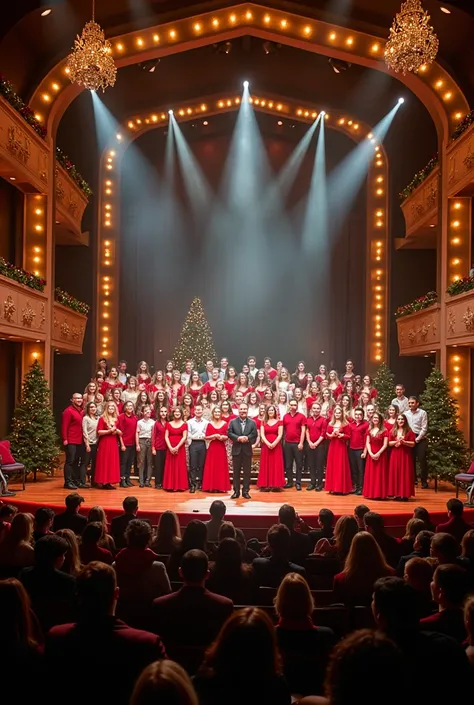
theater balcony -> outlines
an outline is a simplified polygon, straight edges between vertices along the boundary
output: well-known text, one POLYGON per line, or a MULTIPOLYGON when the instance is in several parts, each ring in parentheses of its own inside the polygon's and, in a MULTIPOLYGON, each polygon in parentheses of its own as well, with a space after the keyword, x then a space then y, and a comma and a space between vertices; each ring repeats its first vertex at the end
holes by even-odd
POLYGON ((55 184, 56 206, 55 216, 56 220, 55 229, 55 238, 56 244, 63 245, 89 245, 89 234, 82 232, 81 225, 83 216, 85 209, 88 204, 88 198, 63 167, 57 162, 55 172, 55 184))
POLYGON ((438 222, 438 199, 439 177, 439 167, 437 166, 431 172, 427 178, 416 188, 410 194, 402 203, 401 208, 406 222, 406 234, 404 238, 396 238, 396 249, 436 249, 436 226, 438 222))
POLYGON ((44 341, 49 327, 47 297, 44 293, 31 288, 7 277, 0 275, 0 334, 2 338, 19 341, 44 341))
POLYGON ((463 132, 461 136, 452 142, 447 151, 448 169, 448 197, 470 196, 474 196, 474 123, 463 132))
POLYGON ((441 307, 439 303, 412 314, 406 315, 397 319, 397 325, 399 352, 400 356, 414 356, 432 353, 440 349, 441 340, 440 335, 440 313, 441 307))
POLYGON ((55 300, 53 307, 53 314, 52 337, 51 343, 55 350, 61 353, 78 354, 82 354, 83 343, 88 317, 61 304, 55 300))
POLYGON ((448 345, 461 345, 474 347, 474 289, 456 296, 448 297, 446 303, 446 337, 448 345))

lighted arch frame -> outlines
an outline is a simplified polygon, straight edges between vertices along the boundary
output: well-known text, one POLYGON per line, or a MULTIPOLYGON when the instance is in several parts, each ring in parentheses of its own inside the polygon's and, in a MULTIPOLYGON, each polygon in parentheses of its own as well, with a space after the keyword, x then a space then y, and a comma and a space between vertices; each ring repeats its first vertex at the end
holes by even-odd
MULTIPOLYGON (((112 37, 112 51, 118 67, 189 50, 244 35, 249 35, 274 41, 315 53, 334 57, 391 74, 410 89, 423 103, 429 111, 437 128, 439 138, 446 143, 453 129, 469 110, 469 105, 460 88, 451 75, 437 62, 422 68, 418 75, 409 73, 405 76, 387 71, 383 56, 385 39, 297 14, 248 3, 196 15, 190 15, 179 20, 112 37)), ((29 103, 36 115, 45 125, 53 135, 65 110, 82 89, 69 81, 66 72, 66 56, 42 80, 29 103)))
MULTIPOLYGON (((120 198, 120 171, 122 159, 127 148, 135 139, 151 129, 168 125, 168 108, 142 112, 129 118, 102 155, 100 169, 98 207, 98 242, 96 328, 96 356, 118 359, 119 294, 120 198)), ((388 293, 389 259, 388 236, 388 161, 383 145, 374 144, 374 157, 369 166, 367 191, 366 274, 366 369, 370 370, 386 359, 388 338, 388 293)), ((234 111, 239 108, 241 97, 233 95, 211 97, 174 106, 174 116, 179 121, 202 119, 224 112, 234 111)), ((255 109, 279 117, 311 123, 317 118, 319 110, 314 107, 259 93, 250 98, 255 109)), ((325 117, 326 126, 344 133, 357 143, 372 138, 371 127, 346 113, 331 111, 325 117)))

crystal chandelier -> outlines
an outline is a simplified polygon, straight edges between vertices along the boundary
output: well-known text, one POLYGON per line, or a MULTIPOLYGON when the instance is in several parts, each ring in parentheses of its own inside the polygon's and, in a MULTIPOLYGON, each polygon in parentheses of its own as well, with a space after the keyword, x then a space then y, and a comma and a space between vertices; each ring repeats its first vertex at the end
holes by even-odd
POLYGON ((67 67, 69 71, 69 77, 72 82, 81 85, 90 90, 97 91, 100 87, 104 92, 107 87, 115 84, 117 70, 111 53, 112 49, 110 42, 106 40, 103 30, 95 21, 95 0, 92 0, 92 20, 85 25, 81 35, 77 35, 72 52, 67 58, 67 67))
POLYGON ((390 30, 390 34, 385 47, 385 61, 388 67, 397 73, 401 71, 404 75, 408 72, 417 72, 423 64, 431 64, 437 56, 439 45, 438 38, 429 22, 431 17, 423 8, 420 0, 407 0, 402 3, 400 12, 396 16, 390 30))

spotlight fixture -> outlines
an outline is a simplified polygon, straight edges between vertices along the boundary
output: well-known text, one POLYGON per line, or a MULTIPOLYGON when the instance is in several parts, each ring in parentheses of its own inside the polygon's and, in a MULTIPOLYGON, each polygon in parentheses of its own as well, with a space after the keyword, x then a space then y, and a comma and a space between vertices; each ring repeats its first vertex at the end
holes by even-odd
POLYGON ((441 5, 440 10, 445 14, 451 14, 451 10, 446 7, 442 6, 441 5))
POLYGON ((46 8, 40 13, 41 15, 41 17, 45 17, 51 14, 52 12, 52 8, 46 8))
POLYGON ((322 110, 320 114, 323 118, 326 114, 326 113, 323 109, 323 112, 322 110))
POLYGON ((138 67, 144 71, 151 73, 154 73, 160 61, 159 57, 158 59, 154 59, 143 62, 138 63, 138 67))
POLYGON ((402 97, 401 96, 398 100, 398 104, 400 104, 400 105, 404 103, 405 101, 406 100, 402 97))
POLYGON ((351 68, 351 63, 341 60, 330 57, 328 61, 331 67, 336 74, 342 73, 350 68, 351 68))
POLYGON ((281 44, 275 43, 267 40, 263 42, 262 47, 265 54, 268 55, 274 54, 279 50, 281 49, 281 44))
POLYGON ((173 110, 171 109, 167 111, 169 112, 168 113, 170 116, 173 115, 173 110))
POLYGON ((232 44, 230 41, 226 41, 226 42, 218 44, 214 44, 213 46, 215 50, 217 53, 229 55, 232 50, 232 44))
POLYGON ((243 83, 243 85, 244 89, 248 89, 249 87, 249 81, 247 80, 246 79, 243 83))

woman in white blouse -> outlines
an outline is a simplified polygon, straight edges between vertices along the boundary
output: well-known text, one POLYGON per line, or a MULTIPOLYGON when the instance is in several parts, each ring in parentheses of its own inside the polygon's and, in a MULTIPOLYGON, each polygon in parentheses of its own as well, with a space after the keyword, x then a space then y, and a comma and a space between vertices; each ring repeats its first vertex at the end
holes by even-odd
POLYGON ((97 450, 97 427, 99 419, 97 415, 97 406, 95 402, 91 401, 87 403, 85 413, 82 422, 83 437, 86 451, 83 460, 83 465, 81 471, 81 476, 85 483, 87 468, 90 462, 90 469, 89 473, 91 478, 91 483, 93 483, 97 450))

